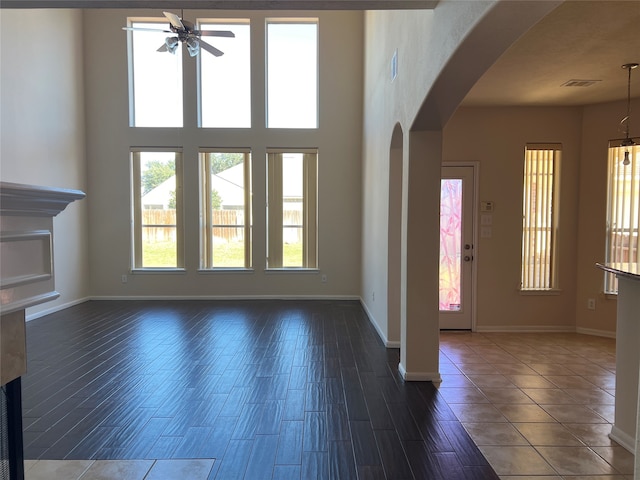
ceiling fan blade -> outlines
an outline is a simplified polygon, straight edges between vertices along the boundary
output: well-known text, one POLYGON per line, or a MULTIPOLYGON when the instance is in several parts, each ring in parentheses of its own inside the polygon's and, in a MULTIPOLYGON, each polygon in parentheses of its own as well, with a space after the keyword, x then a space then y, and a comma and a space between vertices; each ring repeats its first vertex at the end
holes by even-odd
POLYGON ((123 30, 132 31, 144 31, 153 32, 170 33, 174 33, 169 30, 153 29, 149 28, 137 27, 122 27, 123 30))
POLYGON ((172 26, 178 30, 184 30, 185 28, 180 18, 176 14, 169 12, 163 12, 163 13, 167 19, 168 19, 172 26))
POLYGON ((194 34, 204 36, 211 36, 224 37, 235 38, 235 34, 231 31, 215 30, 197 30, 199 31, 194 31, 194 34))
POLYGON ((160 52, 167 52, 168 50, 167 46, 168 45, 164 44, 155 51, 160 52))
POLYGON ((212 46, 206 42, 201 40, 200 44, 201 48, 202 48, 217 57, 222 56, 224 53, 218 49, 212 46))

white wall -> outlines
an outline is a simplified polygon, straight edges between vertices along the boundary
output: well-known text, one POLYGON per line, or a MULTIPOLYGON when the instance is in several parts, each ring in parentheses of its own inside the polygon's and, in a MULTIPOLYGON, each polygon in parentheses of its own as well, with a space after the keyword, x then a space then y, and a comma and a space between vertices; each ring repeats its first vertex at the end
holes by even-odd
MULTIPOLYGON (((442 159, 433 155, 439 150, 410 152, 408 141, 414 131, 440 131, 473 84, 499 56, 527 29, 561 2, 443 1, 432 11, 399 11, 367 12, 365 27, 365 105, 363 143, 363 225, 362 296, 366 307, 384 338, 392 342, 398 340, 387 335, 398 330, 387 323, 387 286, 388 267, 387 258, 388 247, 389 163, 392 133, 398 125, 403 131, 403 211, 392 214, 405 216, 409 208, 424 209, 423 225, 415 232, 426 237, 438 229, 438 205, 408 205, 407 190, 409 179, 416 181, 409 169, 411 162, 431 161, 439 164, 442 159), (392 54, 398 50, 398 77, 392 82, 389 74, 392 54)), ((419 287, 425 292, 434 287, 437 292, 437 260, 429 259, 430 271, 425 272, 423 285, 419 287)), ((418 180, 416 184, 427 190, 439 189, 439 173, 418 180)), ((437 294, 435 303, 421 314, 432 321, 437 315, 437 294)), ((404 252, 400 258, 408 264, 413 262, 404 252)), ((399 295, 407 296, 404 289, 399 295)))
MULTIPOLYGON (((182 129, 137 129, 128 127, 126 33, 121 30, 129 16, 157 16, 158 11, 112 10, 87 10, 84 17, 87 106, 87 135, 90 205, 91 281, 93 294, 100 297, 227 297, 234 296, 315 297, 357 297, 360 289, 361 147, 362 97, 361 93, 363 28, 362 12, 268 12, 184 11, 185 18, 209 18, 213 17, 250 18, 252 27, 252 98, 254 127, 250 131, 204 130, 187 126, 182 129), (186 274, 130 274, 129 147, 150 145, 183 146, 184 165, 186 274), (198 202, 197 147, 248 147, 252 149, 254 272, 198 274, 198 202), (319 268, 329 281, 322 284, 320 274, 265 272, 265 249, 266 147, 318 147, 319 155, 319 268), (314 16, 319 17, 320 59, 320 129, 305 131, 270 131, 264 128, 264 35, 265 17, 314 16), (129 274, 128 284, 121 283, 122 274, 129 274)), ((194 89, 185 89, 185 108, 196 106, 195 60, 185 55, 184 85, 193 85, 194 89)), ((185 124, 194 124, 195 110, 190 108, 185 124)))
MULTIPOLYGON (((10 10, 0 9, 1 61, 0 103, 1 115, 0 133, 1 137, 0 176, 3 181, 75 189, 86 191, 84 124, 82 35, 82 15, 80 10, 10 10)), ((28 309, 28 317, 83 300, 89 294, 88 267, 87 209, 90 198, 71 204, 54 219, 55 288, 61 295, 58 300, 28 309)))

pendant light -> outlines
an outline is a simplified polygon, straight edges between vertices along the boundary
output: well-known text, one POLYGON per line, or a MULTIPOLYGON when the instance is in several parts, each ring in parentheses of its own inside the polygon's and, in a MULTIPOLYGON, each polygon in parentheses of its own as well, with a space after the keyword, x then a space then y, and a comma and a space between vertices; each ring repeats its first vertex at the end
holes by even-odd
POLYGON ((631 74, 632 70, 638 67, 638 63, 628 63, 621 66, 628 71, 627 105, 627 114, 620 123, 625 125, 625 139, 621 142, 620 146, 625 147, 623 165, 630 165, 630 153, 628 147, 637 145, 636 143, 630 136, 630 126, 631 104, 631 74))

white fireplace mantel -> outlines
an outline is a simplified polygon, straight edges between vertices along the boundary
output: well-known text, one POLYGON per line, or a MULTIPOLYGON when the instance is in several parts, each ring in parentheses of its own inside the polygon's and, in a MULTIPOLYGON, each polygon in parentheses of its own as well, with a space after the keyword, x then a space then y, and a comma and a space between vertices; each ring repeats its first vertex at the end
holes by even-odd
POLYGON ((53 218, 67 207, 73 201, 86 197, 82 191, 67 189, 0 182, 0 313, 4 315, 57 298, 59 294, 55 291, 54 280, 53 237, 53 218))

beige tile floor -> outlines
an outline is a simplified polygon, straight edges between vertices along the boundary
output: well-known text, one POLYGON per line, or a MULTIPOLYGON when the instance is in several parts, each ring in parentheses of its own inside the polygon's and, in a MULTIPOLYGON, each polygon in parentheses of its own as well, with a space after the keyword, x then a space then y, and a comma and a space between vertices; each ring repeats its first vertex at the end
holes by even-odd
POLYGON ((633 455, 608 437, 614 417, 615 383, 615 339, 565 333, 534 333, 530 334, 443 332, 440 342, 442 382, 439 390, 501 479, 633 479, 633 455))
POLYGON ((207 480, 213 468, 215 460, 211 459, 196 459, 192 460, 37 460, 25 460, 25 480, 157 480, 207 480))
MULTIPOLYGON (((462 332, 443 332, 441 336, 441 369, 443 380, 440 391, 471 436, 501 478, 505 480, 550 479, 608 479, 627 480, 633 478, 633 455, 608 438, 614 413, 615 373, 615 340, 578 334, 558 333, 514 334, 500 333, 485 334, 462 332)), ((26 480, 111 480, 115 479, 142 480, 188 479, 205 480, 215 468, 215 459, 198 460, 66 461, 25 461, 26 480)))

